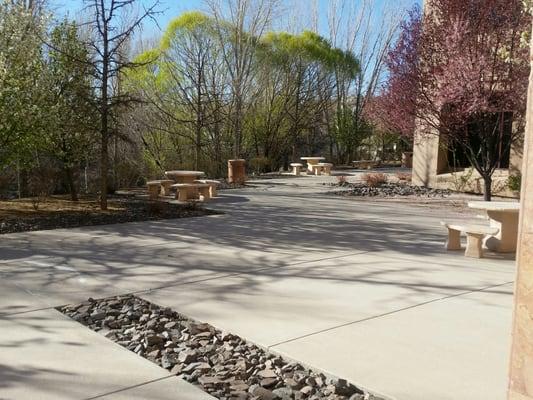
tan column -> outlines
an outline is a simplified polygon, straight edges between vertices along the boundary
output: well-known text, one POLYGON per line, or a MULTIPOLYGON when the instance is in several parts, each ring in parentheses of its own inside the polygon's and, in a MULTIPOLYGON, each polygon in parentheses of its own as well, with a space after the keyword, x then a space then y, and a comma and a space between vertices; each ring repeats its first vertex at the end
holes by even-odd
POLYGON ((245 159, 233 159, 228 161, 228 183, 244 184, 246 180, 245 163, 245 159))
MULTIPOLYGON (((517 254, 517 273, 515 289, 515 300, 513 330, 513 341, 511 353, 509 390, 508 400, 533 400, 533 70, 531 71, 528 99, 528 110, 524 152, 522 179, 521 210, 519 232, 519 240, 517 254)), ((533 40, 531 44, 532 56, 531 60, 533 66, 533 40)))

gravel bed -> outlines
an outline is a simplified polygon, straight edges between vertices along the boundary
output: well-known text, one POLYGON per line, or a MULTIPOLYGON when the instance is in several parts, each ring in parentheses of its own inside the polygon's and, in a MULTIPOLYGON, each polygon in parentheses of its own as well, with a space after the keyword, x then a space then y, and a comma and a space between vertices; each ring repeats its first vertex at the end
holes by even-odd
POLYGON ((141 200, 117 198, 112 201, 116 203, 119 202, 123 209, 104 212, 77 211, 56 213, 42 214, 34 217, 16 218, 8 218, 0 221, 0 234, 31 231, 57 229, 62 228, 123 223, 129 222, 181 218, 217 214, 217 212, 195 205, 185 205, 173 204, 162 202, 152 202, 141 200))
POLYGON ((399 183, 386 183, 375 187, 369 186, 363 183, 345 183, 343 184, 335 184, 335 186, 343 189, 329 192, 330 194, 342 196, 367 197, 404 197, 408 196, 432 198, 443 198, 451 195, 453 191, 440 189, 435 189, 399 183))
POLYGON ((219 185, 217 186, 217 190, 223 190, 238 189, 245 188, 249 186, 245 182, 244 184, 238 183, 229 183, 227 180, 223 179, 219 181, 219 185))
POLYGON ((163 308, 132 295, 125 295, 98 300, 90 299, 84 303, 57 308, 63 313, 132 351, 142 356, 201 388, 208 393, 221 400, 240 399, 283 400, 296 399, 321 399, 382 400, 359 389, 343 379, 329 378, 323 374, 306 368, 295 362, 289 362, 237 336, 219 330, 208 324, 194 321, 168 308, 163 308))

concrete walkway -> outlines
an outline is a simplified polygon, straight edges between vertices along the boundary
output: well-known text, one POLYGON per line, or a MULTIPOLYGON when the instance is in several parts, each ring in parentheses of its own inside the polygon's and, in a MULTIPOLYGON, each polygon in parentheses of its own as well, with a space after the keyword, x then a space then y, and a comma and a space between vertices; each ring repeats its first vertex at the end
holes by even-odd
MULTIPOLYGON (((501 400, 505 395, 514 269, 514 261, 497 257, 477 260, 443 250, 445 235, 438 220, 457 218, 456 211, 392 201, 354 200, 324 195, 327 188, 318 183, 335 181, 330 177, 259 181, 257 187, 224 192, 211 206, 227 212, 218 216, 4 235, 0 243, 0 290, 4 294, 0 300, 0 343, 8 349, 0 353, 0 386, 0 399, 48 398, 92 398, 127 387, 157 388, 175 381, 161 369, 67 319, 48 307, 126 292, 137 292, 140 296, 239 335, 306 364, 349 379, 373 391, 399 400, 456 399, 501 400), (56 354, 65 352, 87 358, 87 362, 76 363, 56 354), (96 352, 105 359, 91 364, 89 355, 96 352)), ((166 389, 150 393, 152 399, 169 399, 166 389)), ((187 391, 174 398, 185 399, 187 391)), ((197 390, 180 382, 188 390, 197 390)))

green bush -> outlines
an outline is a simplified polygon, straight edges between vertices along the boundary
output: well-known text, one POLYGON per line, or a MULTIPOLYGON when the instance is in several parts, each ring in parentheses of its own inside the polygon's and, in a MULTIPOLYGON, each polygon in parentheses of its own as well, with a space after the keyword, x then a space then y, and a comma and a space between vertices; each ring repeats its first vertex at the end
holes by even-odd
POLYGON ((251 171, 257 174, 265 173, 271 171, 272 163, 272 162, 268 157, 257 157, 250 159, 249 164, 251 171))
POLYGON ((509 176, 507 183, 508 188, 513 191, 517 192, 520 191, 521 187, 521 174, 516 174, 518 175, 513 175, 509 176))

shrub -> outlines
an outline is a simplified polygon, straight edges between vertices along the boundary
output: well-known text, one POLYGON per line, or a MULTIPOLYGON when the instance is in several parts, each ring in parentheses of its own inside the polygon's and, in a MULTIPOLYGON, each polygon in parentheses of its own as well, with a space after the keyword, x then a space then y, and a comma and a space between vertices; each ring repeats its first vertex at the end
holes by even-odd
POLYGON ((400 172, 396 174, 396 178, 397 177, 399 181, 411 182, 412 178, 412 175, 408 173, 404 173, 400 172))
POLYGON ((347 177, 344 175, 341 175, 337 176, 337 182, 339 186, 343 186, 347 184, 347 177))
POLYGON ((30 173, 28 180, 28 190, 31 198, 32 206, 36 212, 39 208, 40 204, 53 192, 57 184, 57 172, 51 167, 44 165, 38 168, 33 168, 30 173))
POLYGON ((386 174, 380 173, 368 173, 363 175, 363 180, 367 185, 368 186, 372 187, 376 187, 381 185, 387 182, 388 179, 386 174))
POLYGON ((507 181, 507 187, 512 191, 518 192, 521 188, 521 174, 519 173, 516 175, 510 175, 507 181))
POLYGON ((254 157, 256 158, 251 158, 249 162, 249 166, 253 173, 258 174, 269 172, 271 171, 272 166, 272 162, 269 158, 265 157, 254 157))

